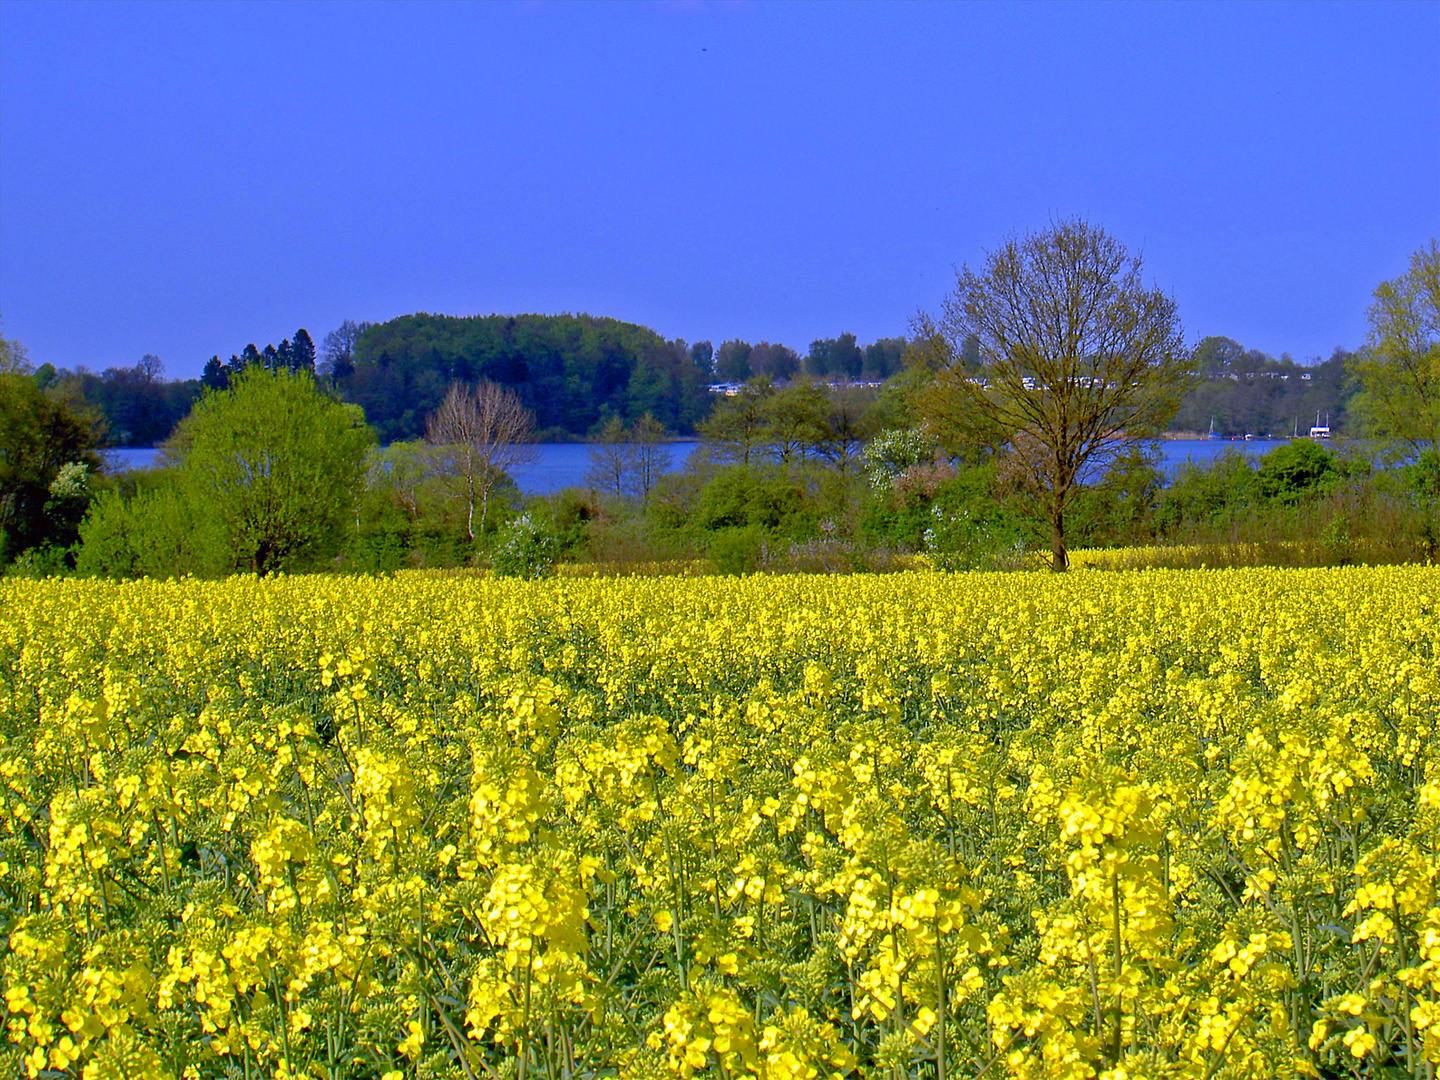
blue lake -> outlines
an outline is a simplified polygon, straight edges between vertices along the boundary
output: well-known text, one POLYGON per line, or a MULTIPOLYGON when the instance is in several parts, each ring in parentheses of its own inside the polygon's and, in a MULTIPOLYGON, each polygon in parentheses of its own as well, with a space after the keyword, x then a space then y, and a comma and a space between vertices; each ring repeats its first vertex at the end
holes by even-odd
MULTIPOLYGON (((590 467, 590 445, 583 443, 537 444, 535 460, 515 468, 512 474, 522 493, 529 495, 552 494, 565 488, 584 486, 584 475, 590 467)), ((1228 450, 1258 456, 1283 444, 1283 440, 1200 440, 1165 440, 1160 444, 1163 470, 1172 475, 1187 460, 1203 465, 1228 450)), ((107 451, 106 456, 115 471, 149 468, 159 458, 160 450, 150 448, 136 449, 127 448, 107 451)), ((665 444, 671 456, 671 470, 680 470, 700 444, 692 440, 665 444)))

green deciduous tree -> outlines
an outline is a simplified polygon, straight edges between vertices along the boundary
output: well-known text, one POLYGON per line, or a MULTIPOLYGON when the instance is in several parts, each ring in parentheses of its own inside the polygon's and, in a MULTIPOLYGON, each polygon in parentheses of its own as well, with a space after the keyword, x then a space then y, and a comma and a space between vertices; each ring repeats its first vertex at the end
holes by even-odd
POLYGON ((751 346, 743 341, 736 339, 724 342, 716 351, 714 359, 714 374, 721 381, 738 383, 748 381, 754 374, 750 364, 751 346))
POLYGON ((337 552, 363 482, 366 452, 374 438, 358 407, 342 404, 319 389, 309 374, 267 370, 254 364, 232 375, 227 389, 207 392, 173 437, 169 450, 182 491, 202 515, 220 522, 236 566, 263 573, 313 564, 337 552))
POLYGON ((748 359, 751 372, 755 376, 764 376, 777 380, 788 380, 799 370, 801 361, 799 356, 790 348, 782 344, 762 341, 751 349, 748 359))
POLYGON ((20 342, 0 336, 0 373, 19 374, 29 374, 32 370, 27 350, 20 342))
POLYGON ((97 496, 79 530, 81 543, 74 567, 78 576, 124 578, 144 577, 167 578, 188 575, 204 577, 219 575, 232 568, 231 550, 222 523, 204 505, 192 500, 171 474, 163 472, 149 477, 128 497, 113 488, 97 496))
POLYGON ((813 340, 803 364, 807 373, 816 377, 828 378, 832 377, 857 378, 862 374, 866 354, 859 346, 854 333, 844 332, 836 338, 813 340))
POLYGON ((718 399, 710 415, 698 428, 702 439, 715 447, 717 458, 749 466, 752 458, 768 439, 767 429, 766 402, 776 391, 769 379, 757 379, 743 385, 736 394, 718 399))
POLYGON ((1395 280, 1382 283, 1375 291, 1369 314, 1370 332, 1365 349, 1351 358, 1350 370, 1363 390, 1351 404, 1368 434, 1402 443, 1414 454, 1428 456, 1440 471, 1440 344, 1440 242, 1432 239, 1429 245, 1412 254, 1408 272, 1395 280))
POLYGON ((90 419, 57 398, 42 392, 31 375, 13 371, 0 373, 0 565, 29 548, 48 543, 64 547, 74 540, 76 497, 65 490, 52 490, 67 465, 80 465, 88 472, 100 469, 94 427, 90 419))
POLYGON ((1143 284, 1140 259, 1101 229, 1080 220, 1060 221, 1042 232, 1009 239, 989 255, 981 273, 964 266, 938 320, 922 313, 915 319, 916 355, 931 370, 930 399, 958 428, 962 438, 1005 455, 1012 476, 1033 494, 1035 512, 1049 526, 1053 570, 1068 569, 1066 521, 1085 474, 1162 431, 1193 382, 1193 355, 1184 345, 1173 299, 1143 284), (966 364, 967 343, 978 342, 978 364, 966 364))
POLYGON ((762 401, 762 415, 764 422, 763 438, 776 461, 787 467, 803 459, 807 453, 816 453, 826 440, 830 405, 821 389, 809 380, 794 383, 775 392, 762 401))
POLYGON ((708 339, 694 343, 689 349, 689 356, 693 364, 708 378, 712 372, 714 355, 714 350, 712 344, 708 339))

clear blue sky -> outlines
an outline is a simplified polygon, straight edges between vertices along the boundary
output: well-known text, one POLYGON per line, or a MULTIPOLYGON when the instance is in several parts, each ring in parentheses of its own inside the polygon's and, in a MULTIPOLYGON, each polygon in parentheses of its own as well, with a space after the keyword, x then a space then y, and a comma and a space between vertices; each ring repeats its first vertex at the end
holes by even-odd
POLYGON ((668 337, 781 341, 804 353, 811 339, 851 331, 863 341, 904 333, 916 308, 936 309, 959 263, 975 265, 1007 234, 1082 215, 1144 254, 1148 278, 1175 297, 1188 337, 1224 334, 1247 346, 1304 360, 1362 343, 1370 292, 1440 229, 1440 2, 1020 4, 556 3, 0 3, 0 22, 0 332, 27 345, 34 361, 101 369, 160 354, 171 377, 197 376, 206 359, 309 330, 318 342, 345 318, 377 321, 416 311, 460 314, 583 311, 646 324, 668 337))

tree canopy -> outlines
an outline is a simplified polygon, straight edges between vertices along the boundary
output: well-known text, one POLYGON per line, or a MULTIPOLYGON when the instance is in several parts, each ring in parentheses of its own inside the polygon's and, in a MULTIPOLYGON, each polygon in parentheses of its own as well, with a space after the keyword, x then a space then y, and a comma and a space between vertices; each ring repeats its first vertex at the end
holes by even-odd
POLYGON ((27 350, 20 342, 0 336, 0 373, 21 374, 29 374, 33 369, 30 363, 27 350))

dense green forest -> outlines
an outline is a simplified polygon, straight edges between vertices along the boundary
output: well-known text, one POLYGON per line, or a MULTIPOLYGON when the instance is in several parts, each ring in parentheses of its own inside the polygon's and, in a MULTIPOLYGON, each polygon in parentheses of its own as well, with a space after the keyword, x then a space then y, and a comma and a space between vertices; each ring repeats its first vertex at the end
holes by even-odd
MULTIPOLYGON (((899 336, 861 345, 850 332, 812 341, 804 356, 782 344, 669 340, 646 327, 589 315, 456 317, 414 314, 377 324, 347 322, 327 335, 318 352, 304 328, 276 345, 248 345, 225 361, 212 356, 201 379, 166 380, 161 359, 149 354, 132 366, 112 366, 100 372, 41 364, 32 374, 38 386, 53 397, 73 403, 92 420, 101 446, 150 447, 165 442, 205 389, 223 389, 233 373, 253 364, 272 370, 313 371, 345 401, 360 405, 382 443, 421 438, 425 419, 439 404, 452 381, 492 380, 514 391, 534 413, 540 442, 593 438, 613 417, 629 423, 649 414, 674 436, 695 436, 720 397, 708 388, 715 383, 742 384, 759 377, 780 383, 807 378, 830 382, 882 383, 905 371, 908 341, 899 336)), ((1337 348, 1329 359, 1302 364, 1285 355, 1278 359, 1224 337, 1208 337, 1196 347, 1200 378, 1170 424, 1172 432, 1215 433, 1225 436, 1304 433, 1317 415, 1343 434, 1355 385, 1345 369, 1352 354, 1337 348)))
POLYGON ((425 417, 439 405, 452 382, 492 381, 515 391, 534 413, 541 440, 583 436, 613 416, 629 419, 649 413, 672 432, 689 433, 709 411, 709 350, 692 350, 682 341, 668 342, 647 327, 589 315, 455 317, 416 313, 368 328, 357 338, 350 359, 329 359, 325 369, 343 399, 361 406, 383 442, 420 437, 425 417))
POLYGON ((147 355, 133 366, 108 368, 99 374, 86 370, 57 369, 50 363, 42 364, 33 374, 38 388, 59 399, 75 404, 94 424, 101 442, 108 447, 151 447, 162 443, 191 410, 203 388, 198 380, 167 380, 163 378, 163 366, 158 357, 147 355))

